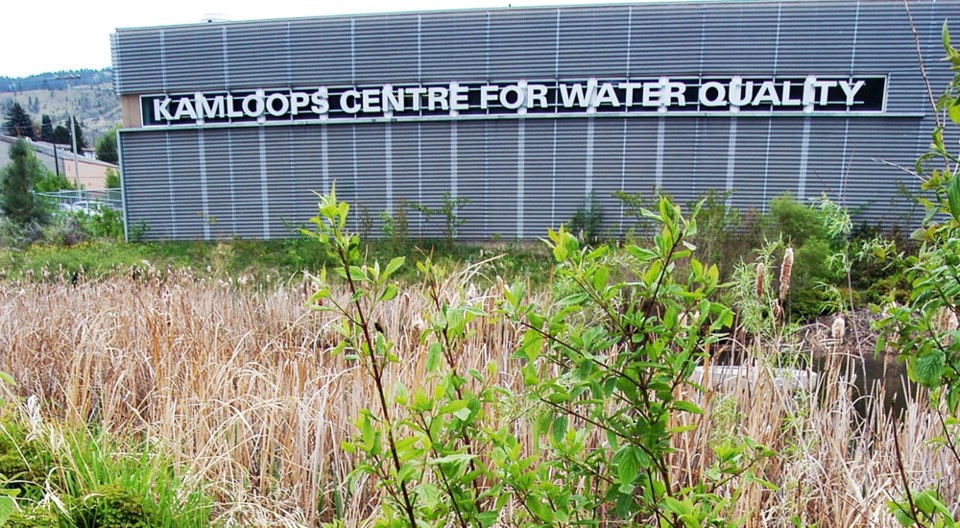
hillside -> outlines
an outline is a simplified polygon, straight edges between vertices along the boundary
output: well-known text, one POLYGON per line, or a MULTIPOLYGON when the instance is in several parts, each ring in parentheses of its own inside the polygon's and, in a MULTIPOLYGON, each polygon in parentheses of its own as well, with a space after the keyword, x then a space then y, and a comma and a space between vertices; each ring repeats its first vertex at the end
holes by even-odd
POLYGON ((18 101, 38 124, 43 114, 49 115, 55 124, 63 124, 70 114, 75 115, 82 125, 86 139, 91 145, 105 132, 120 122, 121 118, 118 96, 113 91, 111 69, 45 73, 22 78, 0 77, 0 112, 5 112, 14 101, 18 101))

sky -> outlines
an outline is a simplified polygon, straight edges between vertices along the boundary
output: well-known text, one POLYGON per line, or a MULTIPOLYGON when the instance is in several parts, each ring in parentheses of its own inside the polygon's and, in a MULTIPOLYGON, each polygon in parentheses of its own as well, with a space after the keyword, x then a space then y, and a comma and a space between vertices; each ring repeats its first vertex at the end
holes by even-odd
POLYGON ((117 28, 196 23, 213 14, 229 20, 241 20, 351 14, 470 8, 493 8, 552 5, 568 3, 580 4, 601 3, 607 4, 630 3, 622 0, 409 0, 402 1, 364 0, 331 1, 327 0, 165 0, 158 2, 139 0, 94 0, 86 3, 73 0, 53 0, 36 4, 30 1, 8 0, 0 9, 4 21, 2 33, 5 42, 24 43, 16 49, 7 48, 0 55, 0 76, 20 77, 59 70, 100 69, 111 65, 109 35, 117 28))

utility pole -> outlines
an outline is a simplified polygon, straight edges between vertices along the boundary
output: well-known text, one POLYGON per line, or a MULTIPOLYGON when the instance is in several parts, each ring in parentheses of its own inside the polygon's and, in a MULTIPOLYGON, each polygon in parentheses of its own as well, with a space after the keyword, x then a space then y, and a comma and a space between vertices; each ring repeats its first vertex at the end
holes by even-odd
MULTIPOLYGON (((80 185, 80 180, 76 140, 75 133, 77 126, 75 116, 71 115, 70 130, 73 153, 75 173, 75 180, 77 191, 79 197, 80 185)), ((55 77, 57 78, 55 79, 66 80, 68 90, 72 88, 71 83, 74 80, 80 79, 79 74, 66 74, 55 77)))
POLYGON ((79 193, 80 190, 80 181, 78 160, 76 136, 75 132, 77 126, 75 116, 71 115, 71 125, 70 129, 73 152, 73 156, 75 172, 76 188, 79 193))

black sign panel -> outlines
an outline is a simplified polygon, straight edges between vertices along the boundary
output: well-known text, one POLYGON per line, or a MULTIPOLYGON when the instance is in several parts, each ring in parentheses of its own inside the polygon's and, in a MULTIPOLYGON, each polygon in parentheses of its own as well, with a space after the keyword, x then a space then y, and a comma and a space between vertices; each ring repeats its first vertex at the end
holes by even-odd
POLYGON ((452 83, 439 85, 322 86, 305 88, 141 96, 143 126, 189 125, 222 123, 351 120, 361 118, 417 119, 421 117, 550 114, 638 114, 643 113, 688 114, 692 112, 747 113, 770 113, 883 112, 885 108, 886 77, 809 77, 768 78, 735 76, 722 78, 662 78, 633 80, 527 81, 492 83, 452 83))

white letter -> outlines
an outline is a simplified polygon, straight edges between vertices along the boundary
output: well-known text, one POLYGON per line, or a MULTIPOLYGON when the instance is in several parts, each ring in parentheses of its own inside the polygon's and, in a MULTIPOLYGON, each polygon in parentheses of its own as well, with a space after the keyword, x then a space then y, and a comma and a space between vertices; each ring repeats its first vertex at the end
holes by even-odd
POLYGON ((591 105, 595 96, 597 87, 596 83, 596 79, 589 79, 586 92, 582 83, 575 84, 568 89, 568 85, 564 84, 560 85, 561 102, 565 108, 571 108, 575 105, 584 108, 591 105))
POLYGON ((185 115, 189 116, 191 119, 196 120, 197 116, 193 103, 190 98, 186 97, 179 98, 177 109, 174 115, 174 119, 177 120, 181 119, 185 115))
POLYGON ((269 96, 266 101, 266 111, 271 115, 277 117, 285 115, 290 110, 290 104, 285 94, 280 93, 276 93, 269 96), (274 104, 276 101, 280 101, 281 105, 279 109, 276 109, 274 104))
POLYGON ((602 83, 599 88, 598 92, 594 101, 594 105, 598 107, 603 104, 608 104, 618 108, 621 106, 619 99, 612 83, 602 83))
POLYGON ((657 106, 661 106, 663 84, 662 79, 657 82, 653 83, 648 82, 643 85, 642 92, 642 104, 644 107, 657 106))
POLYGON ((381 112, 380 98, 381 90, 373 89, 371 88, 362 90, 362 98, 363 102, 362 109, 364 113, 381 112))
POLYGON ((169 107, 171 100, 168 96, 163 99, 154 99, 153 102, 154 111, 153 115, 155 121, 165 120, 166 121, 171 121, 175 119, 169 112, 169 107))
POLYGON ((829 88, 834 87, 838 85, 838 81, 818 81, 814 83, 814 88, 820 88, 819 97, 819 103, 822 107, 828 104, 829 88))
POLYGON ((386 112, 391 112, 394 110, 403 111, 405 107, 404 90, 401 88, 394 91, 392 85, 386 84, 382 90, 383 110, 386 112))
POLYGON ((311 105, 310 110, 314 113, 319 115, 326 114, 329 110, 328 92, 326 87, 320 87, 315 93, 311 94, 311 105))
POLYGON ((709 81, 700 86, 698 96, 699 102, 702 106, 711 107, 726 106, 726 88, 722 83, 715 81, 709 81), (716 90, 716 97, 712 98, 709 97, 709 90, 716 90))
POLYGON ((547 99, 548 87, 542 84, 534 84, 528 85, 527 89, 526 102, 527 108, 532 108, 538 106, 541 108, 548 108, 548 103, 547 99))
POLYGON ((260 117, 264 112, 265 108, 265 104, 263 90, 257 90, 257 92, 249 95, 244 98, 241 106, 246 116, 251 117, 260 117), (250 108, 250 102, 256 103, 253 109, 250 108))
POLYGON ((226 96, 227 110, 227 117, 232 118, 238 118, 243 117, 243 112, 239 109, 236 108, 236 101, 231 93, 226 96))
POLYGON ((291 96, 292 101, 291 104, 291 112, 294 116, 298 115, 301 109, 306 108, 310 101, 310 97, 307 93, 303 92, 293 92, 291 96))
POLYGON ((432 111, 438 109, 437 106, 441 110, 449 110, 449 103, 448 98, 449 92, 447 88, 441 87, 430 87, 428 95, 428 109, 432 111))
POLYGON ((342 93, 340 99, 340 106, 343 111, 349 114, 355 114, 360 111, 361 105, 356 101, 362 96, 355 89, 351 89, 342 93))
POLYGON ((509 85, 502 89, 499 95, 499 102, 503 107, 511 110, 515 110, 524 104, 524 91, 517 85, 509 85), (515 99, 511 102, 508 94, 514 94, 515 99))
POLYGON ((195 105, 199 115, 202 118, 207 118, 224 117, 224 97, 221 95, 215 96, 211 105, 205 96, 200 92, 195 92, 195 105))
POLYGON ((731 106, 736 107, 743 106, 750 103, 753 97, 754 85, 753 81, 748 81, 744 84, 741 77, 735 75, 730 82, 729 99, 731 106))
POLYGON ((676 99, 678 106, 685 106, 686 102, 685 97, 686 83, 670 81, 664 77, 665 89, 661 93, 661 106, 670 106, 673 104, 673 100, 676 99))
POLYGON ((411 97, 413 106, 412 110, 417 111, 421 111, 421 99, 423 95, 427 92, 427 89, 422 87, 415 87, 413 88, 407 88, 406 91, 411 97))
POLYGON ((764 103, 771 104, 776 106, 780 105, 780 100, 775 87, 774 81, 770 80, 768 81, 764 81, 759 88, 755 97, 751 104, 753 106, 758 106, 764 103))
POLYGON ((640 89, 642 87, 642 83, 632 82, 622 82, 618 84, 618 88, 625 90, 625 99, 624 103, 627 108, 633 107, 634 102, 634 90, 640 89))
POLYGON ((488 104, 491 102, 496 102, 498 98, 499 86, 497 85, 485 85, 481 87, 481 97, 480 108, 485 110, 488 109, 488 104))
POLYGON ((451 113, 469 109, 468 96, 469 88, 466 86, 461 86, 456 82, 451 82, 449 88, 451 113))
POLYGON ((857 92, 862 88, 866 81, 861 80, 855 82, 852 88, 848 82, 841 80, 839 83, 841 88, 844 92, 846 96, 846 106, 854 106, 854 98, 857 92))
POLYGON ((798 106, 802 104, 800 99, 791 98, 792 85, 791 81, 783 81, 781 100, 781 104, 784 106, 798 106))

